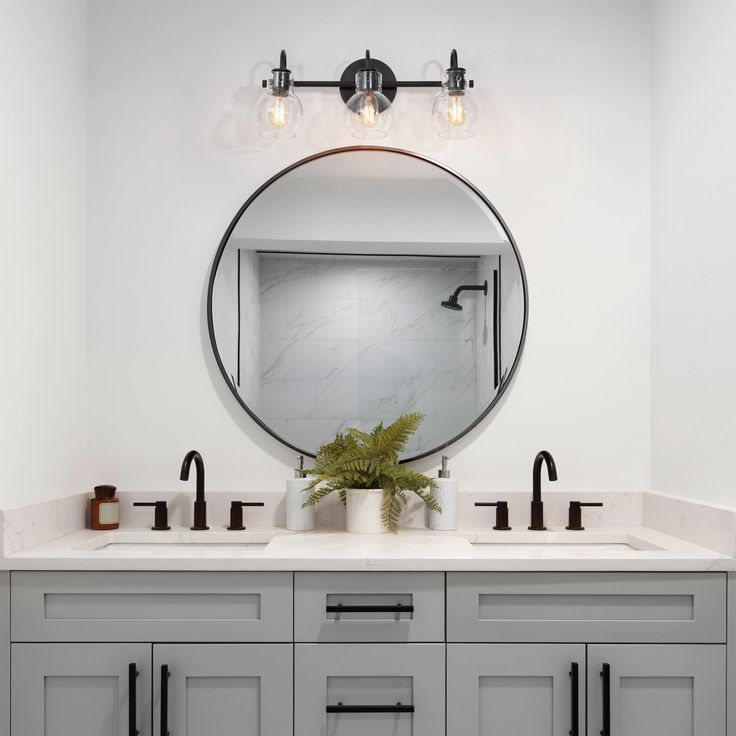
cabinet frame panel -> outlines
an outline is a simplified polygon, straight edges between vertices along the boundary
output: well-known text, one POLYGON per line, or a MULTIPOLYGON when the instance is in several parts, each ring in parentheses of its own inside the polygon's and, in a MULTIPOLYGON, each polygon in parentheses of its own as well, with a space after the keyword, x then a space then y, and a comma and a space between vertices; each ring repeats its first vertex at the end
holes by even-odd
POLYGON ((6 572, 0 572, 0 736, 10 736, 10 688, 11 668, 10 645, 10 574, 6 572))

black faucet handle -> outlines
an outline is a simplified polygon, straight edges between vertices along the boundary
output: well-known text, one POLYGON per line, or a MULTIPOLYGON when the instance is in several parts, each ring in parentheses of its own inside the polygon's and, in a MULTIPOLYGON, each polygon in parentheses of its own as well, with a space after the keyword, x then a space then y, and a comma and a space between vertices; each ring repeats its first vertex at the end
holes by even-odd
POLYGON ((247 529, 243 524, 243 507, 262 507, 266 504, 262 502, 252 502, 232 501, 230 509, 230 524, 227 528, 228 530, 241 531, 247 529))
POLYGON ((157 501, 153 502, 134 502, 132 506, 139 507, 155 507, 154 518, 154 525, 151 530, 161 531, 170 530, 170 526, 168 524, 168 516, 167 501, 157 501))
POLYGON ((589 502, 571 501, 569 507, 569 518, 566 530, 584 530, 582 523, 582 518, 581 507, 603 507, 603 502, 589 502))
POLYGON ((496 522, 492 529, 506 531, 511 529, 508 522, 508 503, 505 501, 499 501, 495 502, 476 502, 475 507, 496 507, 496 522))

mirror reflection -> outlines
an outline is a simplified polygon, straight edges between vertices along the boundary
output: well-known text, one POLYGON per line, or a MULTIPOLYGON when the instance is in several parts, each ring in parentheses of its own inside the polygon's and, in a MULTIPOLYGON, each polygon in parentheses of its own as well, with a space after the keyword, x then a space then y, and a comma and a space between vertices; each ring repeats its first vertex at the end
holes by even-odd
POLYGON ((436 164, 411 154, 383 149, 343 149, 301 163, 274 179, 249 200, 230 226, 213 264, 208 305, 211 338, 221 371, 239 402, 263 427, 290 446, 309 454, 348 426, 366 430, 414 410, 426 415, 408 450, 405 459, 425 455, 458 438, 486 414, 508 384, 520 354, 526 318, 526 289, 520 259, 508 231, 482 196, 460 178, 436 164))

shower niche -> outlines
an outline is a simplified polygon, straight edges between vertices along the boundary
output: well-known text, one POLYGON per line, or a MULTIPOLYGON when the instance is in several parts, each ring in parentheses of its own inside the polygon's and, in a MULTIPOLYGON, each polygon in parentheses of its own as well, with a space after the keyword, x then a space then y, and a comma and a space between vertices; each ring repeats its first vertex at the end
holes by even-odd
POLYGON ((330 151, 301 161, 264 184, 238 211, 217 250, 210 277, 207 308, 210 338, 221 374, 238 402, 264 429, 297 451, 313 455, 321 444, 349 426, 366 430, 410 411, 421 411, 426 417, 403 460, 423 457, 454 442, 487 415, 507 388, 520 358, 527 318, 526 283, 521 259, 511 234, 491 204, 465 180, 436 163, 407 152, 381 148, 352 148, 330 151))

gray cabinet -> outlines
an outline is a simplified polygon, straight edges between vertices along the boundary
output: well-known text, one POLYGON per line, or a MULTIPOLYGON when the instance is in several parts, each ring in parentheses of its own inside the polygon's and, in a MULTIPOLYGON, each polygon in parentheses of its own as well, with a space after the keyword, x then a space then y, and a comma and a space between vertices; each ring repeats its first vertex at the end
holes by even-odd
POLYGON ((445 644, 295 644, 295 736, 413 736, 445 736, 445 644))
POLYGON ((447 650, 447 736, 542 736, 583 736, 585 729, 585 671, 586 649, 584 644, 448 644, 447 650))
MULTIPOLYGON (((152 736, 167 732, 176 736, 543 736, 726 736, 726 576, 720 573, 603 573, 448 573, 446 594, 443 573, 286 573, 20 572, 0 575, 0 736, 78 736, 152 736)), ((732 614, 728 634, 735 633, 736 614, 732 614)), ((729 592, 736 611, 736 583, 729 592)))
POLYGON ((289 644, 181 644, 154 645, 153 665, 154 671, 154 732, 188 736, 286 736, 292 732, 293 647, 289 644))
POLYGON ((588 646, 588 736, 723 736, 726 732, 726 658, 725 645, 604 645, 588 646))
POLYGON ((13 644, 12 649, 12 685, 13 699, 11 712, 13 736, 126 736, 137 730, 141 736, 151 736, 151 683, 150 676, 151 644, 13 644))

